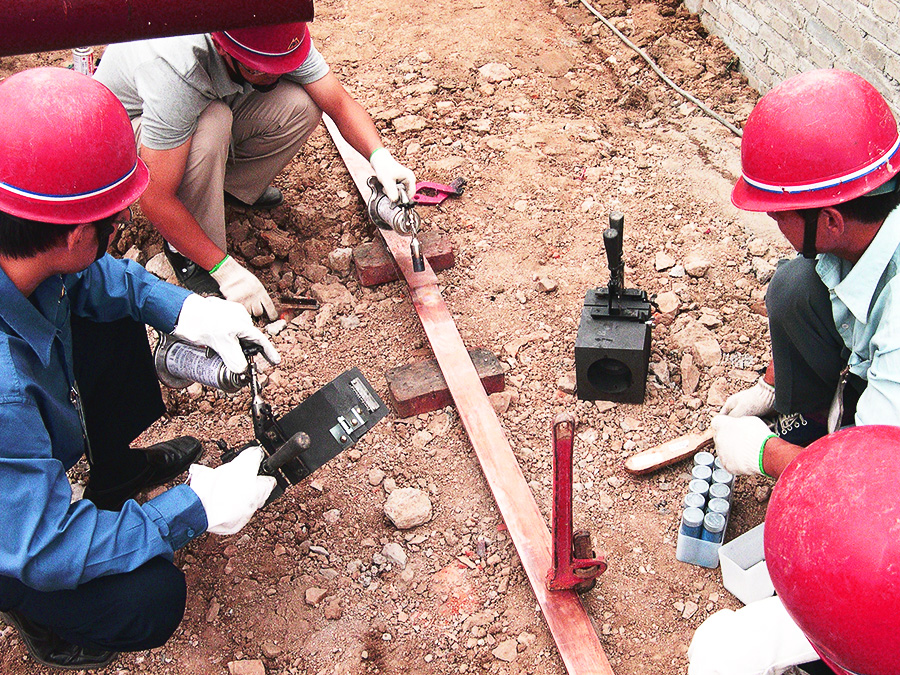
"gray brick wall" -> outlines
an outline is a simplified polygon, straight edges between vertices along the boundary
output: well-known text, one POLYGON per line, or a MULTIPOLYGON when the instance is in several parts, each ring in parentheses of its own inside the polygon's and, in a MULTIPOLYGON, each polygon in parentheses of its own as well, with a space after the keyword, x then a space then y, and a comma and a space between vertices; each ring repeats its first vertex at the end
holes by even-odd
POLYGON ((900 26, 900 0, 683 0, 688 10, 699 15, 704 26, 724 41, 740 59, 741 69, 753 87, 763 92, 790 76, 816 68, 842 68, 860 74, 882 92, 896 113, 900 113, 900 26))

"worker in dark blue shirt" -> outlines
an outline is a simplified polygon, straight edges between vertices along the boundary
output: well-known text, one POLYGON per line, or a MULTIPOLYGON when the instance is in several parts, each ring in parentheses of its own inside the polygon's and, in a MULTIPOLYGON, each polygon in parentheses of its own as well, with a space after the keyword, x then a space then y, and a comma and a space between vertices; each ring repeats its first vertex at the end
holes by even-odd
POLYGON ((198 440, 184 437, 139 450, 130 444, 165 412, 144 324, 216 349, 231 370, 243 372, 248 366, 237 338, 256 342, 273 363, 280 357, 240 304, 196 295, 159 280, 134 262, 117 260, 105 254, 111 235, 148 183, 148 170, 137 156, 129 117, 114 95, 100 83, 70 70, 42 68, 17 73, 0 83, 0 618, 15 626, 33 658, 49 666, 89 669, 107 664, 118 651, 142 650, 164 644, 182 620, 186 595, 184 575, 173 563, 173 552, 206 531, 227 535, 240 529, 268 497, 275 479, 257 476, 263 451, 251 447, 230 463, 214 469, 194 464, 202 451, 198 440), (91 474, 83 499, 74 502, 66 472, 86 453, 91 474), (191 480, 139 505, 132 498, 144 489, 170 481, 190 467, 191 480))

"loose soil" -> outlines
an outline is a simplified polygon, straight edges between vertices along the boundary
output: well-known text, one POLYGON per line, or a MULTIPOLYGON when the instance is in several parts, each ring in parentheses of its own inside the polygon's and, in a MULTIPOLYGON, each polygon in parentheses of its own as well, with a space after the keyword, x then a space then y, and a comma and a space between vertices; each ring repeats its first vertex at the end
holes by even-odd
MULTIPOLYGON (((435 207, 420 207, 425 230, 445 233, 455 245, 456 266, 438 274, 444 297, 468 347, 490 348, 506 366, 506 392, 492 397, 522 470, 548 523, 551 506, 550 421, 562 410, 576 415, 575 525, 589 529, 610 567, 583 600, 616 674, 686 673, 686 650, 695 629, 711 612, 741 605, 722 585, 720 572, 677 562, 674 554, 680 507, 689 478, 686 463, 637 479, 622 467, 628 455, 705 427, 728 393, 747 387, 769 360, 762 295, 773 264, 791 251, 765 217, 738 213, 729 203, 729 190, 739 173, 739 139, 662 83, 641 59, 577 2, 537 0, 431 0, 427 2, 318 0, 312 37, 346 86, 370 110, 393 153, 423 180, 469 179, 465 194, 435 207), (572 394, 575 337, 585 292, 609 280, 601 236, 613 209, 625 213, 626 285, 658 296, 646 397, 642 405, 581 401, 572 394)), ((145 674, 270 673, 274 674, 467 673, 558 675, 565 671, 454 408, 410 418, 391 415, 354 446, 266 509, 235 537, 204 536, 175 555, 190 584, 185 620, 166 646, 147 652, 122 655, 103 672, 145 674), (430 495, 432 520, 410 531, 397 530, 382 513, 388 490, 415 486, 430 495), (404 568, 381 555, 386 543, 399 543, 408 558, 404 568)), ((282 414, 349 367, 358 366, 386 399, 385 370, 432 355, 402 282, 364 289, 341 263, 340 251, 375 238, 355 189, 326 132, 321 128, 277 181, 287 202, 269 214, 228 210, 232 254, 256 269, 272 292, 317 293, 320 284, 339 284, 347 293, 291 323, 274 338, 284 362, 265 374, 264 396, 282 414)), ((734 124, 741 125, 758 97, 736 71, 736 58, 677 2, 605 0, 595 5, 681 85, 734 124)), ((204 440, 205 464, 219 463, 218 438, 233 446, 252 439, 248 391, 230 395, 196 386, 184 391, 165 390, 169 414, 139 440, 148 443, 188 432, 204 440)), ((763 521, 770 480, 740 478, 727 535, 729 539, 763 521)), ((161 252, 160 237, 142 219, 114 241, 114 252, 146 262, 161 252)), ((12 628, 0 630, 0 672, 39 674, 12 628)), ((0 77, 34 65, 66 65, 68 51, 0 59, 0 77)))

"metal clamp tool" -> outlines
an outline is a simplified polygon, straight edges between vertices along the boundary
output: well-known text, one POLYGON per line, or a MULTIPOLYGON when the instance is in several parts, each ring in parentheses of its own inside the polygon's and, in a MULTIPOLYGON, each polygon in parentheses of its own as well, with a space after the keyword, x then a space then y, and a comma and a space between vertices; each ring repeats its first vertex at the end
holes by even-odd
POLYGON ((554 473, 553 481, 552 535, 553 553, 553 565, 547 576, 547 586, 549 590, 573 590, 580 593, 591 590, 596 582, 596 578, 606 570, 607 564, 603 556, 595 557, 589 532, 585 530, 573 531, 573 509, 572 505, 573 489, 573 452, 575 421, 570 413, 559 413, 554 420, 552 432, 554 473))

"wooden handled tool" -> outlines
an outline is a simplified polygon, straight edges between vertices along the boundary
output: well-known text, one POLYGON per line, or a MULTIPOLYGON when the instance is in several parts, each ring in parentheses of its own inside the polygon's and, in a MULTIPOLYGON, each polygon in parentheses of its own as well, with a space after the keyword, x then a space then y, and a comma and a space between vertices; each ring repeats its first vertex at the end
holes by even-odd
POLYGON ((647 474, 685 459, 713 442, 713 432, 711 428, 701 433, 687 434, 666 442, 661 445, 645 451, 637 453, 628 458, 625 463, 626 470, 637 475, 647 474))

